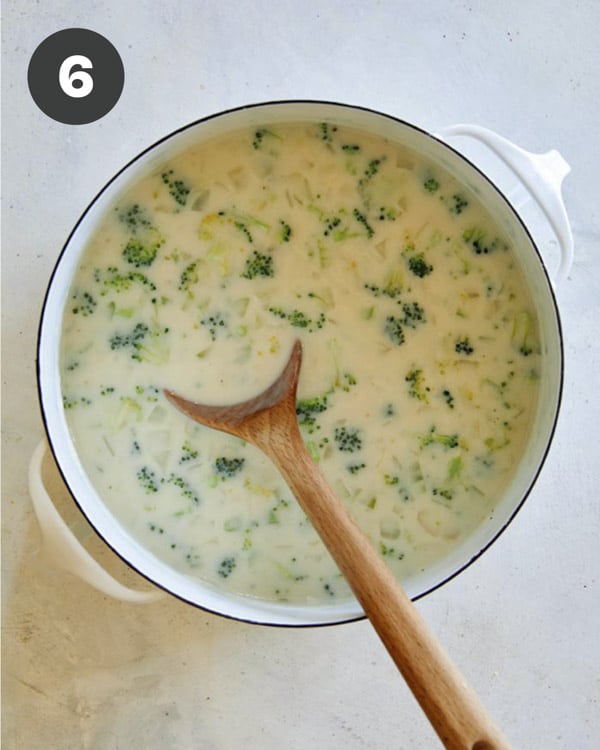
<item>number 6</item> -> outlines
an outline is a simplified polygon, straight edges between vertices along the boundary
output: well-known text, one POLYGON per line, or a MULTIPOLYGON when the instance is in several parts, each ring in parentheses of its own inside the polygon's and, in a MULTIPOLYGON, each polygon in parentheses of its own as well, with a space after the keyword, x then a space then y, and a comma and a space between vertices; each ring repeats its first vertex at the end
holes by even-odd
POLYGON ((93 65, 89 58, 82 55, 71 55, 64 60, 61 65, 59 71, 59 84, 64 93, 73 98, 82 98, 88 95, 92 90, 94 86, 94 82, 92 76, 83 70, 72 71, 75 66, 86 69, 92 69, 93 65), (79 86, 74 86, 75 82, 79 82, 79 86))

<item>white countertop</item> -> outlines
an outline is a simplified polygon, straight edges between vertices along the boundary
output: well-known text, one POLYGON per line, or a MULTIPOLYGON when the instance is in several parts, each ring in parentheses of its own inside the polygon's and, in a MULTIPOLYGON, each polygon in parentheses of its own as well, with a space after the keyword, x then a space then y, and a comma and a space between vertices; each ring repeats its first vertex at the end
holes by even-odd
MULTIPOLYGON (((600 219, 598 209, 600 62, 600 5, 594 0, 520 0, 456 2, 255 0, 151 3, 114 0, 33 3, 5 0, 3 18, 2 384, 3 746, 7 750, 163 750, 167 748, 278 750, 388 748, 419 750, 440 745, 367 621, 323 629, 273 629, 224 620, 172 599, 137 607, 113 601, 52 564, 45 552, 27 488, 27 463, 43 432, 35 382, 35 350, 38 319, 46 285, 65 238, 89 201, 118 168, 158 137, 201 116, 245 103, 288 98, 330 99, 377 108, 432 131, 459 121, 490 127, 531 151, 559 150, 573 168, 563 189, 575 237, 576 263, 557 293, 563 323, 566 367, 562 412, 547 463, 531 495, 509 529, 482 558, 452 582, 417 603, 419 609, 517 749, 600 748, 599 442, 600 219), (26 86, 27 65, 36 46, 52 32, 79 25, 102 33, 118 48, 127 78, 121 99, 109 114, 91 125, 69 126, 50 120, 35 106, 26 86)), ((104 563, 135 587, 138 579, 92 534, 88 543, 104 563)), ((51 482, 71 522, 82 525, 57 479, 51 482)), ((545 240, 540 249, 551 257, 554 246, 545 240)))

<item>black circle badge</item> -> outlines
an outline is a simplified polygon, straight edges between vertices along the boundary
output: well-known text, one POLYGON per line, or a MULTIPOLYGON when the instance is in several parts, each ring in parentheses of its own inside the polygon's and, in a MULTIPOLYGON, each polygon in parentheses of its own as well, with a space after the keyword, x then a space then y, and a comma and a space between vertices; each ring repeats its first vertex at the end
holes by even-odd
POLYGON ((39 108, 52 119, 67 124, 85 124, 100 119, 112 109, 120 97, 124 83, 124 70, 121 58, 114 46, 103 36, 93 31, 80 28, 72 28, 59 31, 46 38, 36 49, 30 61, 28 71, 28 84, 31 95, 39 108))

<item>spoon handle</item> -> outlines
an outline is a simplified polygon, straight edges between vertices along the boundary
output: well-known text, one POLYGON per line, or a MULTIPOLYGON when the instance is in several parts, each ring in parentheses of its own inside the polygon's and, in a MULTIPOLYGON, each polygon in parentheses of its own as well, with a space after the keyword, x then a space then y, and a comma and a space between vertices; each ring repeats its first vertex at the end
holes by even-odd
POLYGON ((511 746, 494 724, 490 716, 442 648, 412 602, 337 495, 333 492, 305 447, 299 432, 293 430, 261 447, 276 464, 351 587, 362 607, 447 750, 510 750, 511 746))

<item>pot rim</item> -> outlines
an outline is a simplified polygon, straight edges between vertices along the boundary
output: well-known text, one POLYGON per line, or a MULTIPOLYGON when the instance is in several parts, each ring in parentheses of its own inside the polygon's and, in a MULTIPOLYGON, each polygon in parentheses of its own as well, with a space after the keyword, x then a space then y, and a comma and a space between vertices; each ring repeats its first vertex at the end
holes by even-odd
MULTIPOLYGON (((36 385, 42 420, 51 453, 61 477, 73 501, 100 538, 126 565, 155 586, 184 602, 206 612, 237 621, 269 626, 298 628, 331 626, 364 620, 365 615, 360 609, 354 614, 323 621, 284 622, 263 620, 258 617, 242 616, 197 602, 155 580, 114 546, 113 542, 91 521, 74 491, 56 450, 50 417, 47 412, 46 399, 43 386, 42 341, 49 300, 60 267, 67 251, 81 226, 95 206, 116 181, 158 147, 199 126, 224 117, 249 111, 286 106, 313 106, 360 112, 409 129, 445 148, 466 165, 493 190, 524 234, 536 256, 551 303, 557 335, 558 373, 554 411, 549 428, 544 438, 545 446, 538 459, 536 468, 529 477, 526 489, 505 520, 488 540, 479 547, 478 551, 457 567, 453 568, 436 582, 411 597, 413 601, 417 601, 448 583, 478 560, 498 539, 512 522, 530 494, 547 459, 554 437, 562 404, 564 381, 564 341, 558 305, 549 274, 539 249, 526 224, 503 192, 489 176, 468 157, 442 139, 421 127, 394 115, 366 106, 328 100, 302 98, 268 100, 236 106, 205 115, 175 129, 144 148, 122 166, 98 191, 89 201, 68 235, 57 257, 47 283, 41 308, 36 341, 36 385)), ((339 605, 331 607, 313 607, 312 611, 336 610, 339 605)), ((205 581, 200 581, 199 585, 206 587, 205 581)), ((243 596, 249 603, 253 600, 243 596)))

